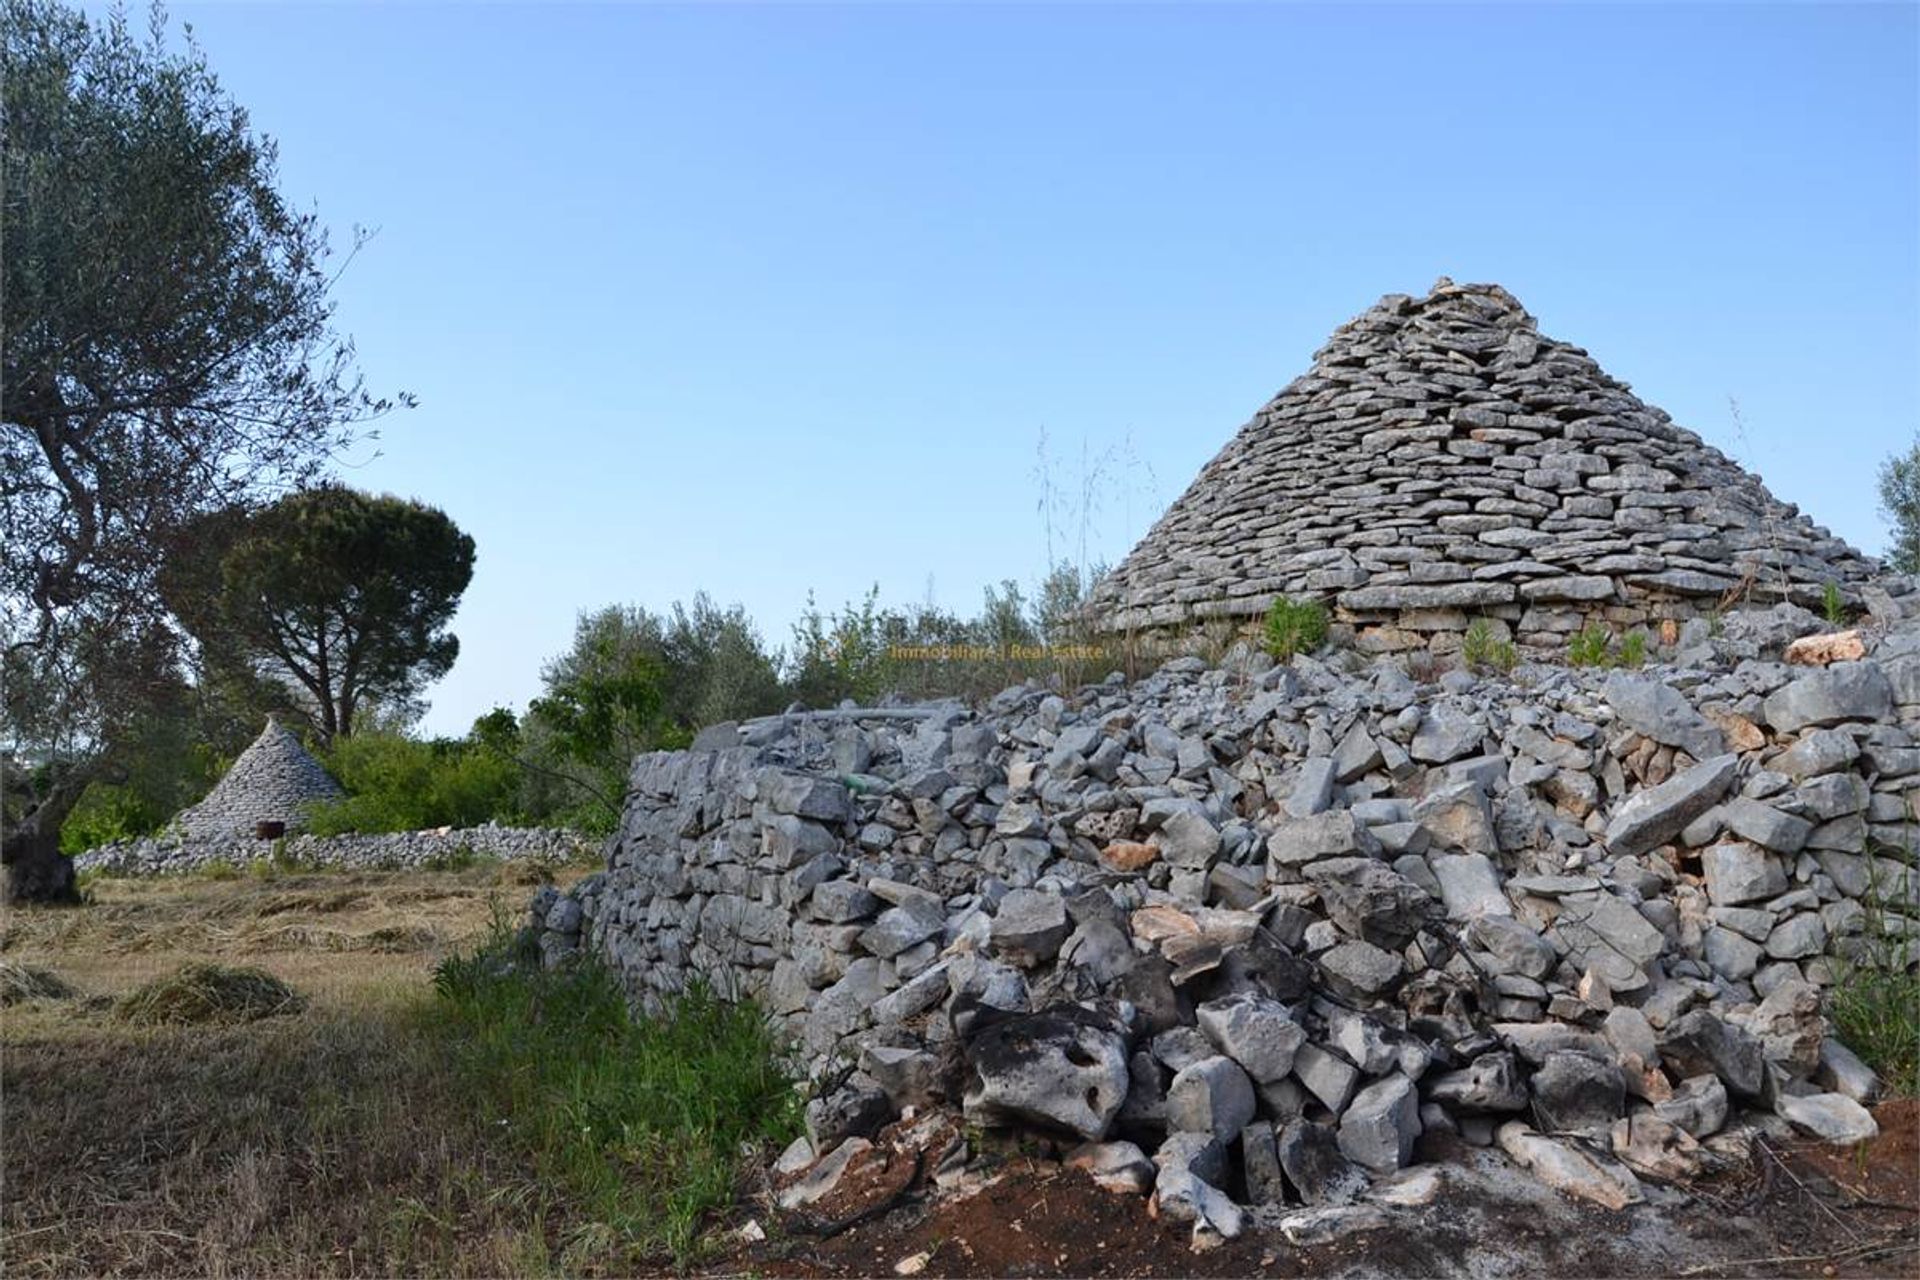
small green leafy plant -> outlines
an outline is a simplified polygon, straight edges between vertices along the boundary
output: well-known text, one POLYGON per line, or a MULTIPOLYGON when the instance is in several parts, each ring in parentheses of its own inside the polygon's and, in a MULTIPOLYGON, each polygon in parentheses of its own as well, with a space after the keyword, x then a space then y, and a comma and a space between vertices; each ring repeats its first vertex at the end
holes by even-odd
POLYGON ((1830 580, 1823 585, 1823 610, 1825 619, 1829 624, 1837 627, 1843 625, 1846 620, 1846 612, 1844 599, 1837 584, 1830 580))
POLYGON ((1288 661, 1297 654, 1313 652, 1326 642, 1329 620, 1326 606, 1315 600, 1296 600, 1282 595, 1274 600, 1266 615, 1263 640, 1266 651, 1278 661, 1288 661))
POLYGON ((1463 638, 1462 658, 1468 668, 1476 672, 1491 670, 1510 672, 1518 662, 1514 643, 1497 635, 1488 619, 1480 618, 1470 624, 1463 638))
POLYGON ((1616 663, 1620 667, 1637 668, 1645 664, 1648 640, 1646 632, 1636 629, 1622 637, 1616 663))
POLYGON ((1567 659, 1569 665, 1579 667, 1613 667, 1636 668, 1644 665, 1647 657, 1648 639, 1646 632, 1637 629, 1617 638, 1601 624, 1594 623, 1576 633, 1568 642, 1567 659))

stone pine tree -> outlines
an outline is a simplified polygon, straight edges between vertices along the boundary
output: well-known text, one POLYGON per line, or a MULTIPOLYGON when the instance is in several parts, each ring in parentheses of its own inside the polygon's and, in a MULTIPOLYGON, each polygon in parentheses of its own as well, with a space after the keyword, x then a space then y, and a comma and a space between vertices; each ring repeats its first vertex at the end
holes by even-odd
POLYGON ((52 0, 4 0, 0 10, 5 72, 0 91, 5 236, 0 415, 0 647, 6 696, 0 730, 5 829, 0 845, 11 900, 72 900, 72 871, 57 849, 59 825, 90 781, 112 775, 128 721, 145 701, 178 693, 180 668, 156 587, 157 567, 202 514, 312 479, 363 424, 392 406, 363 389, 350 342, 333 330, 327 237, 312 214, 298 212, 278 193, 275 150, 224 92, 198 48, 170 49, 157 12, 145 39, 132 34, 122 13, 95 21, 52 0))
POLYGON ((321 741, 352 735, 358 713, 370 704, 405 705, 450 668, 458 652, 458 639, 446 629, 474 572, 475 543, 442 511, 415 501, 329 485, 297 492, 253 513, 218 513, 204 522, 199 554, 185 556, 164 582, 169 604, 200 645, 204 666, 274 680, 291 687, 321 741))
POLYGON ((1890 456, 1882 465, 1879 475, 1879 493, 1883 514, 1892 526, 1892 538, 1887 557, 1889 564, 1899 572, 1909 574, 1920 573, 1920 440, 1903 453, 1890 456))

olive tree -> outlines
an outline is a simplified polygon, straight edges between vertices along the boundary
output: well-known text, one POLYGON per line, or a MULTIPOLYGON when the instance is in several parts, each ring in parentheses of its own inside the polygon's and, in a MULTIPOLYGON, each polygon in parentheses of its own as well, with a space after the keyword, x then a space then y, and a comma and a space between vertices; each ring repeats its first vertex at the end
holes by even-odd
POLYGON ((222 89, 198 48, 170 49, 157 12, 144 39, 118 13, 97 22, 53 0, 5 0, 0 115, 6 240, 0 368, 0 634, 8 694, 0 740, 6 771, 6 828, 0 847, 12 897, 72 898, 71 875, 57 855, 58 826, 88 782, 113 770, 117 727, 137 702, 175 687, 174 635, 156 590, 157 569, 199 515, 311 480, 365 423, 393 405, 365 391, 350 342, 333 329, 328 241, 314 214, 295 210, 276 188, 276 151, 222 89))

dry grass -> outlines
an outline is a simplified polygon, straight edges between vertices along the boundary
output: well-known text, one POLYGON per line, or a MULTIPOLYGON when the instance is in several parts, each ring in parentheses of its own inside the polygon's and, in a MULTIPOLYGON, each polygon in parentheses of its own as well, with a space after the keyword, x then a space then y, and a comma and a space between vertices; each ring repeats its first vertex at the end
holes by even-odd
POLYGON ((0 930, 0 952, 10 966, 56 971, 80 996, 10 1004, 0 1026, 0 1153, 7 1193, 0 1205, 0 1269, 10 1275, 516 1275, 550 1273, 570 1227, 565 1199, 538 1181, 523 1151, 478 1113, 469 1088, 456 1078, 429 982, 440 958, 486 935, 495 899, 516 911, 526 899, 525 870, 486 866, 446 872, 332 873, 224 880, 96 881, 91 907, 11 913, 0 930), (137 988, 194 964, 255 967, 307 997, 299 1012, 250 1022, 142 1025, 117 1018, 112 1005, 137 988))
POLYGON ((146 1024, 244 1021, 299 1013, 306 1003, 303 997, 284 981, 257 967, 235 967, 206 963, 187 964, 172 975, 148 982, 121 997, 114 1005, 116 1015, 127 1021, 146 1024))

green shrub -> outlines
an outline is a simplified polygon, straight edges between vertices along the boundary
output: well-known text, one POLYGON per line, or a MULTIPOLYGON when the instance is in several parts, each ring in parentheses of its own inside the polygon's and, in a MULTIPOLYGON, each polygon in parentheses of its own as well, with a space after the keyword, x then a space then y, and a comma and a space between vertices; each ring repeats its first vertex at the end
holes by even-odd
POLYGON ((1496 635, 1490 622, 1484 618, 1477 618, 1470 624, 1463 638, 1462 658, 1469 669, 1477 672, 1489 670, 1510 672, 1517 663, 1517 652, 1513 643, 1496 635))
POLYGON ((1301 653, 1312 653, 1325 643, 1330 619, 1325 605, 1314 599, 1295 600, 1283 595, 1274 600, 1267 613, 1264 626, 1264 648, 1278 661, 1284 662, 1301 653))
POLYGON ((62 825, 60 833, 60 850, 70 856, 112 843, 151 834, 164 826, 170 815, 158 812, 151 803, 132 788, 124 785, 94 783, 87 787, 62 825))
POLYGON ((1593 623, 1573 635, 1568 642, 1567 663, 1577 667, 1609 665, 1612 635, 1602 626, 1593 623))
POLYGON ((341 799, 310 806, 307 826, 316 835, 410 831, 444 826, 463 827, 517 820, 521 770, 512 760, 485 747, 458 740, 421 741, 392 732, 365 731, 337 740, 324 756, 326 765, 348 794, 341 799))
POLYGON ((683 1261, 690 1255, 703 1217, 732 1203, 743 1164, 767 1145, 787 1141, 799 1131, 800 1096, 780 1065, 783 1047, 756 1006, 724 1002, 703 986, 688 990, 655 1017, 632 1019, 619 984, 604 966, 586 959, 542 971, 526 939, 497 920, 493 939, 477 950, 446 959, 435 974, 439 1013, 449 1030, 459 1080, 478 1110, 526 1148, 539 1177, 566 1185, 585 1213, 616 1237, 579 1241, 560 1269, 577 1271, 588 1261, 621 1272, 665 1248, 683 1261), (625 1257, 609 1260, 603 1247, 617 1245, 625 1257))

